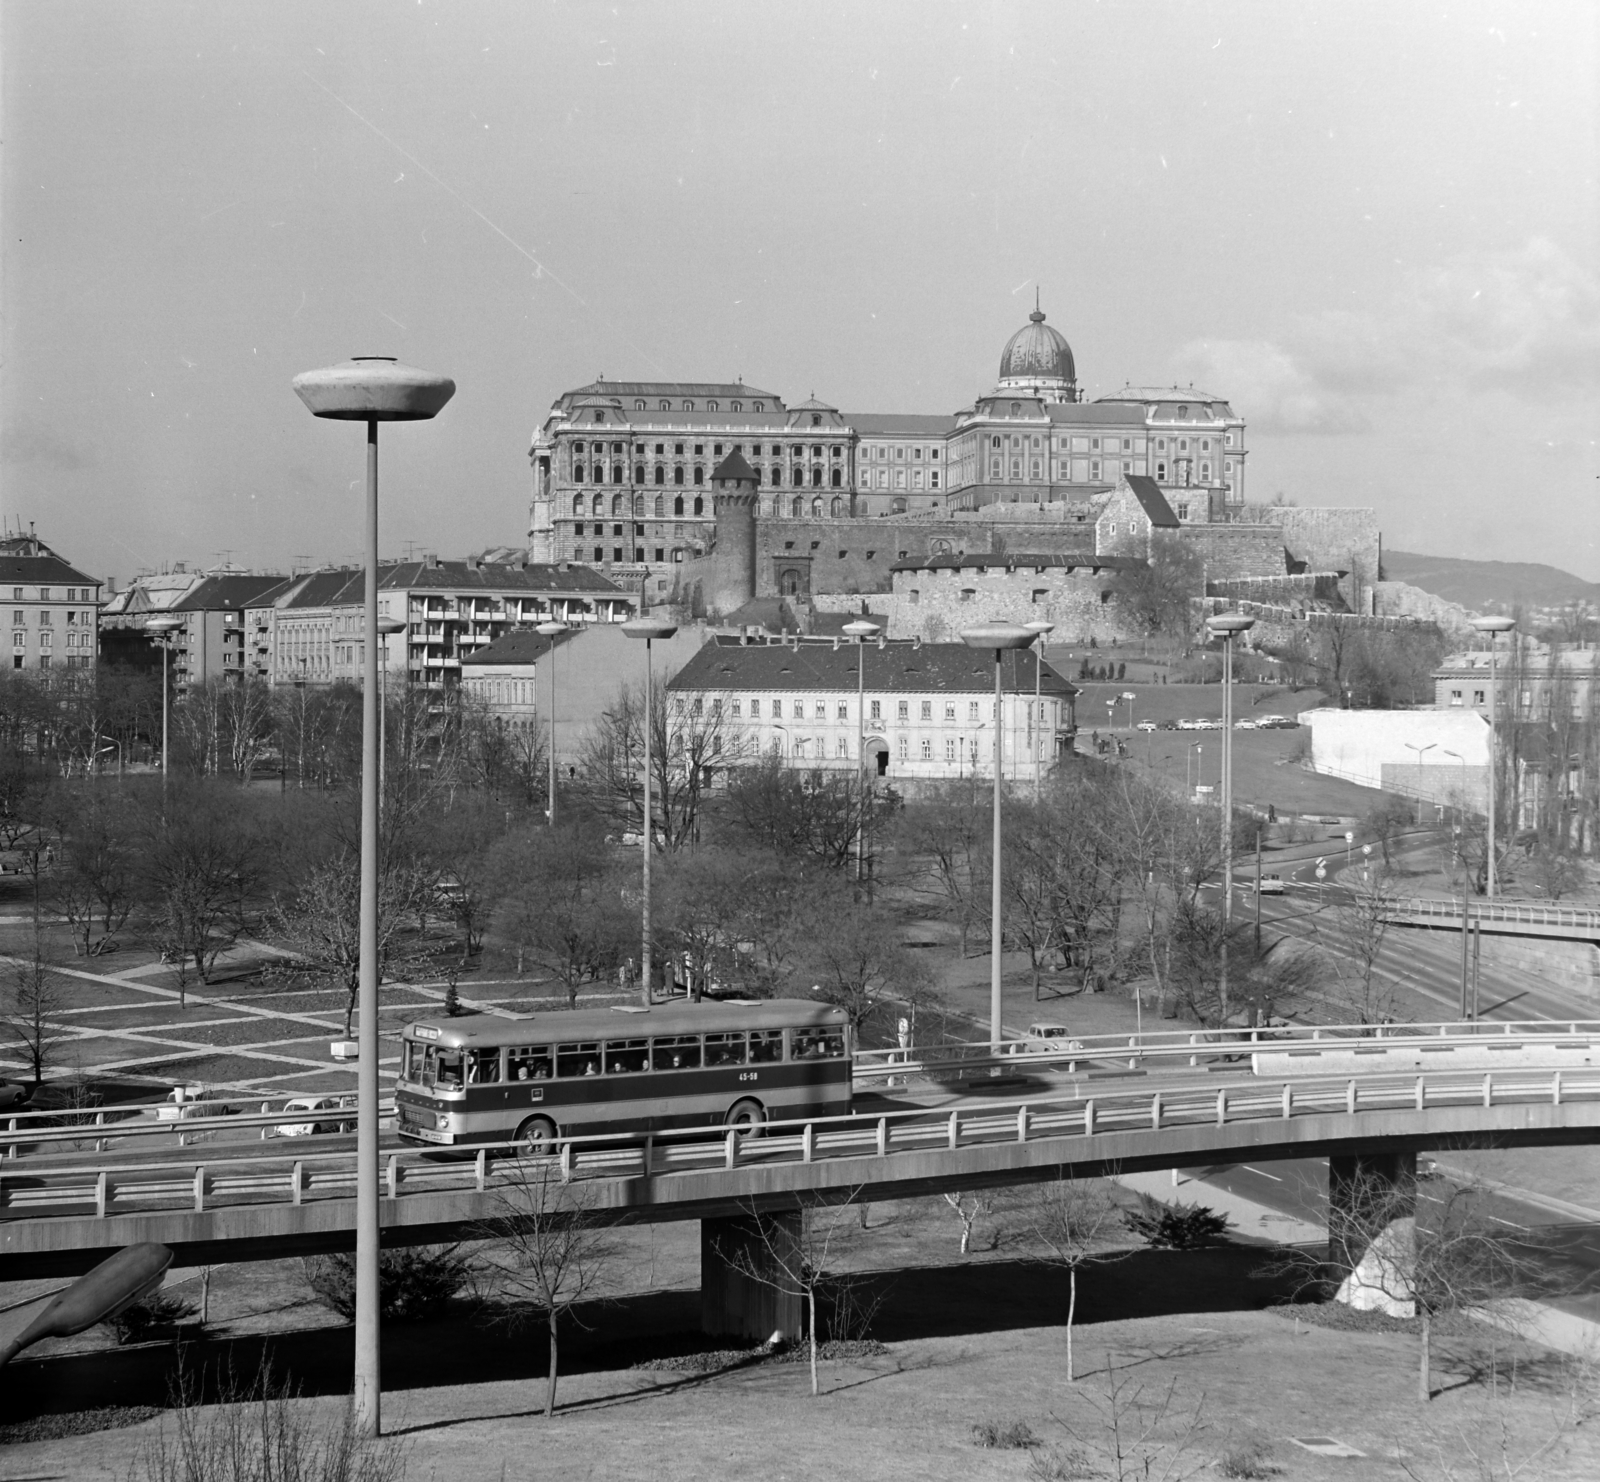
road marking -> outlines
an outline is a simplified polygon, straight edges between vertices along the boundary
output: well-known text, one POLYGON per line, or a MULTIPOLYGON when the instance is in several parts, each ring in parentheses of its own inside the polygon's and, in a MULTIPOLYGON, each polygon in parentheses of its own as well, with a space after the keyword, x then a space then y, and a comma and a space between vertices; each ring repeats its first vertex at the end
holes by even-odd
POLYGON ((1252 1165, 1240 1165, 1244 1170, 1256 1173, 1273 1181, 1278 1182, 1284 1181, 1281 1177, 1268 1173, 1252 1165))

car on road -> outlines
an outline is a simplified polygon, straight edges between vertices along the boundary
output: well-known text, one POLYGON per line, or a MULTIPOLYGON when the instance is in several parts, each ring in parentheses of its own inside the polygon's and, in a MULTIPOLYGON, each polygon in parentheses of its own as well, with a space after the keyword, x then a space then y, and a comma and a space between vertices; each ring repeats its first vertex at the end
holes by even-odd
POLYGON ((285 1102, 281 1110, 284 1115, 299 1113, 312 1115, 315 1119, 287 1121, 273 1125, 269 1130, 269 1135, 281 1137, 294 1137, 354 1131, 355 1098, 351 1096, 334 1096, 293 1098, 285 1102))
POLYGON ((1247 718, 1243 718, 1234 722, 1234 729, 1239 730, 1253 730, 1258 729, 1258 722, 1252 719, 1247 718))
POLYGON ((1269 873, 1260 877, 1256 883, 1257 893, 1261 895, 1282 895, 1286 893, 1286 885, 1280 875, 1275 873, 1269 873))
POLYGON ((1157 729, 1156 722, 1149 720, 1143 720, 1138 722, 1135 728, 1139 731, 1144 732, 1153 732, 1157 729))
POLYGON ((1184 731, 1194 730, 1203 728, 1203 723, 1199 720, 1188 718, 1181 718, 1174 723, 1177 730, 1184 731))
POLYGON ((1081 1040, 1073 1037, 1069 1026, 1058 1021, 1037 1021, 1029 1025, 1023 1040, 1013 1042, 1012 1054, 1036 1054, 1081 1051, 1083 1047, 1081 1040))
POLYGON ((31 1093, 28 1087, 8 1081, 0 1081, 0 1109, 21 1110, 27 1106, 31 1098, 31 1093))

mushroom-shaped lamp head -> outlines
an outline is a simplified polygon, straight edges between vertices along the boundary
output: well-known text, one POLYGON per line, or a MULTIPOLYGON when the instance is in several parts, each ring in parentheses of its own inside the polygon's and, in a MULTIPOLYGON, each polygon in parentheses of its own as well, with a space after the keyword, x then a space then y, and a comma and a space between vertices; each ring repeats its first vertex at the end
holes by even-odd
POLYGON ((1023 649, 1034 643, 1037 633, 1024 626, 1005 623, 989 623, 962 630, 960 636, 963 642, 974 648, 999 650, 1006 649, 1023 649))
POLYGON ((621 630, 628 638, 648 640, 671 638, 677 631, 677 625, 662 619, 647 617, 637 617, 621 624, 621 630))
POLYGON ((391 357, 365 356, 297 375, 291 382, 296 393, 314 416, 351 421, 397 421, 426 420, 435 417, 456 391, 452 379, 402 364, 391 357))

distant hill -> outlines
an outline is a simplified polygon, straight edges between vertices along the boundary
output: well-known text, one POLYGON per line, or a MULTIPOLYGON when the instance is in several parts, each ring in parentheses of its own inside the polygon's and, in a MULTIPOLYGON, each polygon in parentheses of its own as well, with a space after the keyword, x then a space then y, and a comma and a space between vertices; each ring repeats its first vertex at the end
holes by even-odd
POLYGON ((1546 564, 1455 559, 1384 549, 1383 570, 1388 580, 1403 582, 1476 611, 1489 604, 1509 605, 1517 602, 1534 607, 1557 606, 1582 599, 1600 605, 1600 584, 1588 582, 1570 573, 1546 564))

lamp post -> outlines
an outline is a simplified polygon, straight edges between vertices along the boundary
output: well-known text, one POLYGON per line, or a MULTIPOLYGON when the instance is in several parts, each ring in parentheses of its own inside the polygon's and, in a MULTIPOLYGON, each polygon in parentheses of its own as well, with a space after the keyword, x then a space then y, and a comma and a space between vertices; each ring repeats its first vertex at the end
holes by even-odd
POLYGON ((174 616, 149 618, 144 624, 145 630, 154 635, 162 654, 162 734, 161 769, 164 787, 168 773, 169 725, 168 653, 170 648, 172 635, 184 625, 182 619, 174 616))
POLYGON ((1025 627, 997 623, 981 625, 961 632, 962 641, 974 649, 993 649, 995 660, 995 735, 992 816, 990 1038, 991 1050, 998 1055, 1002 1039, 1002 778, 1003 758, 1002 659, 1005 651, 1028 648, 1038 636, 1025 627))
MULTIPOLYGON (((676 625, 662 620, 643 616, 621 624, 621 631, 630 639, 642 639, 645 644, 644 759, 641 936, 642 1002, 648 1009, 652 998, 651 865, 653 850, 653 813, 651 801, 653 706, 652 671, 652 644, 654 640, 671 638, 677 631, 676 625)), ((692 759, 686 758, 686 764, 693 765, 692 759)))
POLYGON ((1491 664, 1489 719, 1489 759, 1487 783, 1487 853, 1486 896, 1492 899, 1496 893, 1496 858, 1495 854, 1496 824, 1497 721, 1498 703, 1496 635, 1513 630, 1516 622, 1508 616, 1485 615, 1471 618, 1472 627, 1488 636, 1491 664))
POLYGON ((1054 630, 1055 624, 1044 620, 1035 620, 1022 625, 1037 635, 1038 647, 1035 651, 1035 677, 1033 713, 1036 729, 1033 740, 1034 749, 1035 803, 1039 804, 1042 787, 1042 754, 1043 732, 1040 688, 1044 650, 1047 635, 1054 630))
POLYGON ((378 536, 378 422, 427 420, 437 415, 455 392, 453 380, 397 363, 392 357, 361 357, 294 377, 293 390, 316 417, 366 423, 367 466, 365 524, 366 573, 364 615, 363 696, 360 871, 355 1366, 353 1396, 354 1422, 360 1436, 381 1434, 381 1376, 379 1334, 378 884, 379 813, 378 536))
POLYGON ((1457 806, 1457 830, 1459 833, 1459 823, 1465 807, 1467 794, 1466 779, 1466 764, 1463 756, 1448 749, 1442 749, 1442 755, 1456 759, 1460 767, 1460 794, 1457 806))
POLYGON ((550 667, 550 705, 548 773, 548 824, 553 830, 556 822, 556 788, 557 772, 556 749, 556 638, 567 631, 567 624, 551 620, 537 625, 534 632, 551 639, 548 655, 550 667))
POLYGON ((1237 612, 1222 612, 1207 619, 1207 626, 1213 634, 1222 638, 1224 646, 1222 796, 1221 844, 1222 848, 1223 924, 1220 958, 1219 999, 1224 1023, 1228 1014, 1228 935, 1231 927, 1233 882, 1232 789, 1233 704, 1232 687, 1233 644, 1236 636, 1252 628, 1256 619, 1237 612))
POLYGON ((386 738, 386 684, 389 665, 388 656, 388 640, 391 635, 404 632, 407 626, 405 622, 386 616, 380 616, 377 622, 377 630, 381 644, 382 660, 380 670, 379 705, 379 764, 378 771, 380 802, 385 794, 386 762, 387 751, 386 738))
POLYGON ((858 801, 860 812, 856 834, 856 878, 858 883, 864 879, 864 862, 868 783, 864 748, 865 744, 864 659, 867 641, 879 633, 879 626, 860 618, 844 625, 842 631, 856 641, 858 652, 858 801))
POLYGON ((1419 826, 1423 823, 1420 769, 1424 764, 1423 758, 1427 750, 1434 749, 1437 743, 1430 743, 1424 746, 1418 746, 1413 743, 1403 743, 1406 749, 1410 749, 1417 754, 1417 765, 1419 766, 1417 822, 1419 826))

